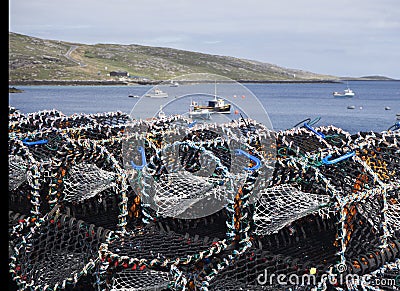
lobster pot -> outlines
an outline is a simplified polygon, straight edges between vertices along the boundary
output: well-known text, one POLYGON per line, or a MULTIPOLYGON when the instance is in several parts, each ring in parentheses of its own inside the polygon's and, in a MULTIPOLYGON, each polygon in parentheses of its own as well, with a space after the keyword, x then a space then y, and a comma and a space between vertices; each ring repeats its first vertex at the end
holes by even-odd
POLYGON ((173 279, 170 273, 171 265, 181 263, 188 266, 192 265, 192 262, 198 261, 201 256, 206 257, 213 253, 208 251, 212 242, 207 238, 201 238, 197 235, 193 236, 187 233, 184 235, 165 230, 161 224, 155 225, 151 224, 139 229, 134 233, 132 232, 113 238, 108 242, 106 251, 104 251, 101 258, 106 266, 105 270, 100 275, 101 288, 106 288, 112 290, 155 290, 163 290, 170 286, 173 279))
POLYGON ((53 127, 54 123, 58 120, 64 119, 67 117, 63 113, 57 110, 44 110, 40 111, 31 113, 25 115, 21 114, 17 114, 15 113, 10 116, 9 121, 9 131, 21 134, 27 134, 49 128, 53 127))
POLYGON ((295 128, 290 130, 282 131, 278 132, 276 139, 278 148, 284 148, 279 153, 279 155, 283 153, 289 155, 303 155, 307 153, 314 153, 319 151, 322 149, 328 149, 332 147, 327 140, 326 140, 321 136, 313 133, 305 128, 295 128))
MULTIPOLYGON (((335 237, 336 229, 334 217, 323 219, 317 215, 309 215, 300 219, 272 234, 255 237, 253 245, 243 253, 232 257, 233 253, 228 249, 206 260, 201 261, 185 274, 188 279, 187 287, 193 284, 198 288, 207 288, 207 290, 281 290, 276 278, 277 274, 283 274, 301 276, 308 273, 311 267, 316 267, 319 271, 318 279, 326 271, 330 263, 334 263, 337 249, 332 243, 335 237), (276 280, 268 281, 269 275, 274 275, 276 280)), ((299 288, 294 283, 284 287, 299 288)))
MULTIPOLYGON (((133 121, 126 113, 116 112, 65 115, 55 109, 24 114, 9 106, 9 190, 9 269, 11 288, 22 290, 191 290, 278 290, 309 291, 323 288, 332 291, 361 289, 347 282, 340 282, 334 286, 328 281, 318 283, 328 274, 372 275, 378 278, 395 280, 400 268, 400 132, 396 126, 394 131, 349 133, 334 126, 312 127, 320 119, 306 119, 291 129, 275 132, 254 120, 239 118, 223 123, 203 122, 178 115, 133 121), (283 287, 277 279, 282 274, 291 279, 283 287), (312 275, 311 282, 302 285, 302 277, 312 275)), ((361 288, 375 290, 377 286, 367 284, 361 288)), ((383 290, 398 290, 385 285, 383 290)))
POLYGON ((114 126, 119 125, 123 125, 130 121, 130 116, 127 114, 120 111, 115 111, 117 112, 108 112, 93 114, 89 114, 89 118, 93 119, 97 124, 103 125, 114 126))
POLYGON ((43 215, 50 210, 48 202, 51 199, 49 194, 51 179, 52 172, 57 169, 57 165, 52 164, 58 154, 57 149, 61 148, 65 140, 60 134, 54 131, 49 131, 29 135, 29 137, 25 135, 15 136, 9 139, 9 204, 11 210, 28 215, 33 215, 38 216, 43 215))
POLYGON ((91 276, 98 254, 100 243, 104 242, 109 231, 102 228, 98 228, 93 225, 87 224, 80 220, 64 215, 59 216, 51 214, 43 219, 42 222, 33 227, 25 238, 21 239, 17 242, 11 257, 10 269, 14 279, 21 290, 30 287, 41 290, 56 290, 77 285, 83 276, 91 276))
POLYGON ((106 148, 95 141, 84 139, 71 140, 62 150, 57 163, 61 165, 54 175, 51 190, 52 195, 65 213, 100 227, 112 229, 117 229, 121 222, 123 216, 124 226, 125 224, 127 212, 125 212, 128 197, 135 195, 131 188, 128 187, 123 170, 116 159, 106 148), (120 215, 123 210, 125 215, 120 215))
POLYGON ((196 236, 202 239, 212 239, 213 241, 225 239, 228 230, 226 222, 228 221, 229 215, 226 209, 222 209, 214 214, 205 217, 194 219, 183 219, 167 217, 165 218, 160 218, 157 224, 157 228, 166 231, 172 231, 178 234, 184 235, 188 234, 194 237, 196 236))
MULTIPOLYGON (((119 218, 120 212, 118 196, 116 194, 112 189, 107 189, 90 198, 75 202, 65 201, 63 203, 66 212, 77 219, 82 220, 90 224, 109 229, 114 230, 118 229, 119 218)), ((140 224, 140 215, 137 217, 132 216, 131 212, 129 212, 130 216, 127 217, 128 224, 134 228, 138 224, 140 224)), ((133 201, 136 196, 132 191, 128 191, 128 202, 133 201)))

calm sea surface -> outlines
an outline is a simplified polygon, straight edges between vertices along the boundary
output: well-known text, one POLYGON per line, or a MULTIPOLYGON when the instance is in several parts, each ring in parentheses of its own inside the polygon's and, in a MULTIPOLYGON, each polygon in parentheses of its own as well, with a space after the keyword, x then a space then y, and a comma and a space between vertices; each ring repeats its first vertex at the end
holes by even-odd
MULTIPOLYGON (((315 126, 324 125, 334 125, 352 133, 360 131, 381 131, 385 130, 396 122, 396 114, 400 112, 400 81, 353 81, 348 83, 349 87, 356 93, 355 97, 347 99, 339 99, 332 96, 332 91, 343 91, 348 84, 338 83, 268 84, 245 84, 244 86, 258 98, 268 114, 274 129, 279 130, 290 128, 298 122, 307 118, 321 117, 320 122, 315 126), (347 109, 348 106, 355 106, 355 109, 347 109), (384 109, 389 106, 391 110, 384 109)), ((24 93, 9 93, 9 105, 15 107, 24 113, 28 113, 48 109, 57 109, 68 115, 75 113, 92 113, 112 111, 119 111, 130 113, 135 104, 140 99, 127 97, 131 94, 141 96, 153 87, 151 86, 17 86, 17 88, 24 89, 24 93)), ((182 85, 175 90, 180 90, 187 85, 182 85)))

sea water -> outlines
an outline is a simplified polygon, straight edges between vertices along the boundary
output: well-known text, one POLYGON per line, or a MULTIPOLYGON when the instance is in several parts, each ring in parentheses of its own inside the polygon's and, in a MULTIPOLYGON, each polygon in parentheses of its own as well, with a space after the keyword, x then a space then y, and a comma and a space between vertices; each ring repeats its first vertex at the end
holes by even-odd
MULTIPOLYGON (((334 125, 352 133, 360 131, 384 131, 396 122, 396 114, 400 114, 400 81, 349 81, 348 86, 357 94, 352 98, 334 98, 331 92, 342 91, 347 88, 347 84, 343 83, 275 83, 257 84, 253 83, 243 84, 248 90, 258 98, 265 109, 275 130, 282 130, 293 127, 297 123, 307 118, 313 118, 321 117, 320 122, 314 126, 327 125, 334 125), (347 106, 354 106, 354 109, 348 109, 347 106), (384 110, 388 106, 391 110, 384 110)), ((9 105, 18 109, 23 113, 28 113, 43 110, 57 109, 67 115, 78 113, 93 113, 115 111, 121 111, 129 114, 139 98, 130 98, 129 95, 137 95, 141 96, 150 90, 153 86, 143 85, 135 86, 15 86, 25 91, 21 93, 9 93, 9 105)))

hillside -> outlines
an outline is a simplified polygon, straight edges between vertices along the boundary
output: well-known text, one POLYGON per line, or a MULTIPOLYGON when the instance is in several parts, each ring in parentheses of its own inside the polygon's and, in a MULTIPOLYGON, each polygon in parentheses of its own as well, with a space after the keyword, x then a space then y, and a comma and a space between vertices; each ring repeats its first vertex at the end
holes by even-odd
POLYGON ((322 75, 304 71, 280 67, 276 65, 238 58, 200 53, 168 48, 154 47, 137 45, 99 44, 92 45, 42 39, 9 32, 9 83, 16 83, 23 81, 45 80, 68 81, 103 81, 118 80, 119 78, 109 76, 110 71, 125 71, 129 73, 128 81, 148 80, 165 80, 182 75, 192 73, 211 73, 221 75, 235 80, 248 81, 296 81, 319 80, 338 80, 335 76, 322 75))

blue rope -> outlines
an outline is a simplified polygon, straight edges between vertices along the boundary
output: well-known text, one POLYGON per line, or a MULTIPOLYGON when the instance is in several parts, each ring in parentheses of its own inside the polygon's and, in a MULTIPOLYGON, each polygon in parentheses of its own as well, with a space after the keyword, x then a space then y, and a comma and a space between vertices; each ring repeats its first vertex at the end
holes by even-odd
POLYGON ((329 160, 332 156, 333 155, 329 155, 323 158, 322 161, 325 164, 329 165, 334 164, 341 161, 349 158, 355 155, 355 151, 351 151, 353 152, 350 152, 333 160, 329 160))
POLYGON ((145 149, 141 146, 139 146, 138 149, 139 153, 140 152, 142 160, 142 165, 136 165, 131 159, 130 163, 132 167, 136 170, 141 170, 146 166, 147 162, 146 163, 145 149))
POLYGON ((247 157, 252 160, 252 161, 256 163, 256 165, 252 167, 244 167, 245 170, 249 170, 253 171, 259 169, 261 165, 261 161, 256 157, 240 149, 235 149, 236 156, 237 155, 243 155, 247 157))
POLYGON ((23 141, 22 139, 23 144, 28 145, 26 146, 39 145, 48 143, 48 140, 46 139, 34 141, 28 141, 28 139, 24 139, 23 141))
POLYGON ((192 123, 188 124, 188 127, 191 128, 196 124, 197 124, 197 120, 194 120, 192 123))
POLYGON ((393 129, 394 130, 399 130, 400 128, 400 121, 398 122, 397 122, 388 129, 387 131, 389 131, 393 129))
POLYGON ((325 135, 322 133, 318 132, 312 127, 307 123, 304 123, 304 127, 305 127, 317 135, 318 135, 325 139, 325 135))

